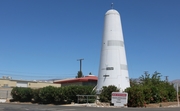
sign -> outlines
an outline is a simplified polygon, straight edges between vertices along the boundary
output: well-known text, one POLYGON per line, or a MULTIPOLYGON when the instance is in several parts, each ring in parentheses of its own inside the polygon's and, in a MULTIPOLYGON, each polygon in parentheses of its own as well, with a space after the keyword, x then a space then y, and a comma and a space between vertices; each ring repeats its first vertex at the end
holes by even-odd
POLYGON ((111 103, 114 103, 114 106, 123 106, 127 105, 128 97, 128 93, 112 92, 111 101, 111 103))

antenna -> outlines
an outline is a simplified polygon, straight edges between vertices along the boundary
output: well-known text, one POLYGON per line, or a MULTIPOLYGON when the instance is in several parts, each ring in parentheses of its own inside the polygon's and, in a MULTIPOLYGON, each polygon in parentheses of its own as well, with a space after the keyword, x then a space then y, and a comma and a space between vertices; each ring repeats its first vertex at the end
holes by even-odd
POLYGON ((111 7, 113 10, 113 3, 111 3, 111 7))

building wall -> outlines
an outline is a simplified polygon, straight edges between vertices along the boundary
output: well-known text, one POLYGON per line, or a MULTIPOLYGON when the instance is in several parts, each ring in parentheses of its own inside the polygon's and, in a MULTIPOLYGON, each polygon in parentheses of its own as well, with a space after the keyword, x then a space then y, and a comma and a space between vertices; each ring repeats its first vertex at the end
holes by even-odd
POLYGON ((77 85, 83 85, 83 83, 81 82, 74 82, 72 83, 62 83, 61 86, 63 87, 64 86, 77 85))
POLYGON ((47 83, 49 82, 45 83, 47 82, 35 82, 31 81, 33 82, 27 81, 23 81, 19 80, 21 81, 15 80, 1 79, 0 80, 0 86, 1 88, 5 87, 3 88, 11 87, 15 87, 19 84, 16 83, 20 83, 23 82, 27 83, 27 87, 34 88, 42 88, 48 86, 61 87, 61 84, 47 83))
POLYGON ((79 82, 67 83, 63 83, 61 84, 62 88, 64 86, 76 85, 87 86, 96 86, 97 85, 97 81, 92 81, 88 82, 79 82))
POLYGON ((56 84, 50 83, 40 82, 34 83, 36 82, 29 82, 28 85, 28 87, 33 88, 40 88, 48 86, 61 87, 61 84, 56 84))
POLYGON ((88 82, 83 82, 83 85, 88 86, 96 86, 97 85, 97 81, 90 81, 88 82))
POLYGON ((12 81, 4 79, 0 80, 0 87, 16 87, 17 82, 16 81, 12 81))
POLYGON ((17 82, 16 86, 19 87, 28 87, 28 82, 26 81, 17 81, 17 82))

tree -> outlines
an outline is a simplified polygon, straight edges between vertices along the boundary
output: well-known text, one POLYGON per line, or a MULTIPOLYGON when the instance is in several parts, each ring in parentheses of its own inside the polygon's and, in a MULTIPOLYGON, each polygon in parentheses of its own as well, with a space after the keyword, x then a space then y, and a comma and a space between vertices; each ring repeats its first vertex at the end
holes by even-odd
POLYGON ((78 71, 76 78, 79 78, 84 77, 82 71, 78 71))
POLYGON ((139 78, 139 82, 131 80, 130 83, 131 83, 131 87, 126 89, 125 91, 128 93, 128 106, 131 107, 142 107, 147 105, 145 104, 153 103, 166 102, 170 101, 174 101, 176 98, 176 91, 171 83, 167 82, 168 81, 161 80, 162 74, 156 71, 151 75, 147 71, 139 78))
POLYGON ((156 71, 155 71, 153 75, 152 73, 152 76, 150 76, 151 74, 148 73, 148 71, 145 71, 144 75, 143 75, 139 78, 141 82, 141 84, 146 85, 156 85, 161 83, 164 81, 161 81, 161 75, 162 77, 161 73, 160 73, 156 71))

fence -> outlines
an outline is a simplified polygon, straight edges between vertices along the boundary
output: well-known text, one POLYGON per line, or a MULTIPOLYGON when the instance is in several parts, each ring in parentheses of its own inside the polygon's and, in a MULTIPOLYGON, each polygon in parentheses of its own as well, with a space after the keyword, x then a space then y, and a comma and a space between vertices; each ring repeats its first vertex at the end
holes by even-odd
POLYGON ((97 96, 95 95, 77 95, 78 99, 77 103, 86 103, 84 102, 88 103, 92 103, 95 102, 97 96))
POLYGON ((11 93, 12 88, 0 88, 0 99, 11 99, 12 98, 11 93))

